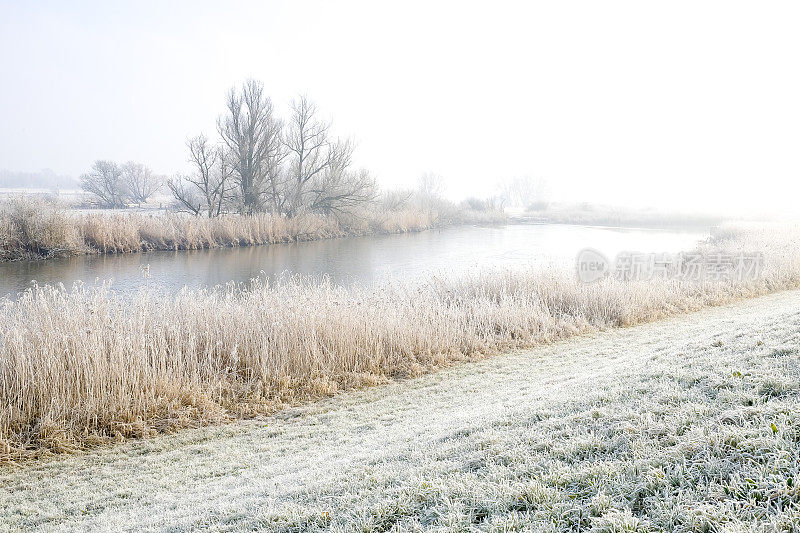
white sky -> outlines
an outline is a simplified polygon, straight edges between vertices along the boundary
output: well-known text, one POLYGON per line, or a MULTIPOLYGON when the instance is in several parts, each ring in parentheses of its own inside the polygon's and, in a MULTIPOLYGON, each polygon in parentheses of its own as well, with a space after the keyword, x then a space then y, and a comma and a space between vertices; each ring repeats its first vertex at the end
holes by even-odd
POLYGON ((167 175, 186 168, 185 139, 200 132, 212 133, 228 87, 249 77, 260 78, 282 112, 292 96, 305 91, 333 121, 337 132, 358 139, 357 163, 371 169, 385 186, 412 185, 425 170, 443 174, 451 197, 491 193, 497 180, 526 174, 547 179, 555 199, 709 209, 793 207, 800 193, 800 3, 796 2, 459 2, 127 2, 0 2, 0 168, 24 171, 48 169, 78 176, 96 159, 139 160, 167 175))

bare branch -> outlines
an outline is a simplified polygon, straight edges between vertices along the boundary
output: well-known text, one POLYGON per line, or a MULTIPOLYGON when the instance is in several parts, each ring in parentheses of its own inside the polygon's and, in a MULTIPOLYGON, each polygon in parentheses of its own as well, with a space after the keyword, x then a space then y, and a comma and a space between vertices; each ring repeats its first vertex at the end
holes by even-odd
POLYGON ((242 212, 251 213, 267 208, 274 208, 274 204, 265 206, 265 197, 278 186, 271 181, 278 179, 278 168, 283 158, 283 145, 281 141, 281 123, 274 116, 272 101, 264 93, 262 84, 254 80, 248 80, 239 91, 232 89, 228 92, 226 114, 219 118, 217 125, 219 133, 226 147, 232 170, 232 176, 238 187, 242 212))
POLYGON ((93 195, 96 199, 98 205, 102 207, 113 208, 125 207, 128 196, 127 188, 123 179, 123 173, 121 168, 114 162, 103 160, 98 160, 93 165, 91 171, 81 176, 81 185, 83 190, 93 195))
POLYGON ((125 163, 121 168, 122 172, 122 178, 127 188, 127 192, 131 199, 138 203, 146 203, 148 199, 162 187, 164 178, 154 175, 151 169, 143 164, 132 162, 125 163))

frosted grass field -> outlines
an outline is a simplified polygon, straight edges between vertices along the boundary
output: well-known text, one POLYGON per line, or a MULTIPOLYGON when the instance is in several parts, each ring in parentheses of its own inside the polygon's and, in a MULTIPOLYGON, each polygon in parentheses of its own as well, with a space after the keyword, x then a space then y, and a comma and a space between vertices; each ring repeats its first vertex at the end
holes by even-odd
POLYGON ((196 530, 357 531, 445 530, 450 531, 658 531, 795 531, 800 520, 800 493, 796 485, 800 466, 800 291, 789 291, 648 324, 598 333, 442 371, 290 409, 268 418, 194 430, 51 460, 20 468, 5 466, 0 471, 0 528, 40 531, 123 530, 178 531, 196 530))

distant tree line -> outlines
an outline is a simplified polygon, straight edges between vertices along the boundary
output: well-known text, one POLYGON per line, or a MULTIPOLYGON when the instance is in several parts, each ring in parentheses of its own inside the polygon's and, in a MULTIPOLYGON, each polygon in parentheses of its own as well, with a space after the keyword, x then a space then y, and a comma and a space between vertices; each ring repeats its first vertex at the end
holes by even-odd
POLYGON ((75 178, 70 176, 57 174, 50 169, 46 169, 36 172, 22 172, 3 169, 0 172, 0 188, 37 188, 48 189, 56 191, 60 189, 73 189, 77 188, 79 184, 75 178))

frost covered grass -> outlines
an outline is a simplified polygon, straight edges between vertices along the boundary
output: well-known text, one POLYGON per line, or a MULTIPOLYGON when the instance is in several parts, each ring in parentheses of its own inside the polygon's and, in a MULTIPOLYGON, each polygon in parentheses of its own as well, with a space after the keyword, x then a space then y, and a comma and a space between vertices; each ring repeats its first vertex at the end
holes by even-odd
POLYGON ((197 429, 14 467, 0 467, 0 529, 41 531, 200 530, 329 531, 795 531, 800 520, 800 311, 797 291, 775 294, 632 328, 614 329, 473 363, 284 410, 271 417, 197 429))
POLYGON ((481 211, 458 207, 443 201, 428 207, 418 206, 381 209, 377 206, 365 207, 357 213, 336 216, 309 214, 289 218, 272 214, 232 215, 210 218, 173 214, 152 215, 137 213, 76 214, 54 202, 39 198, 17 197, 0 203, 0 260, 25 260, 99 253, 126 253, 153 250, 182 250, 245 246, 316 240, 347 236, 416 232, 440 226, 468 223, 496 223, 505 221, 505 216, 497 211, 487 210, 481 211))
POLYGON ((35 288, 0 308, 0 460, 12 460, 49 452, 81 449, 100 443, 150 435, 189 426, 272 412, 281 406, 428 371, 507 350, 528 347, 595 330, 635 324, 800 285, 799 233, 795 230, 732 229, 705 248, 762 249, 768 259, 762 278, 755 282, 694 284, 669 280, 629 283, 608 280, 590 285, 578 283, 571 272, 531 269, 480 272, 457 279, 434 278, 422 283, 395 284, 379 288, 345 288, 290 278, 272 286, 257 281, 252 287, 189 291, 170 297, 145 289, 133 298, 122 298, 106 288, 35 288))

